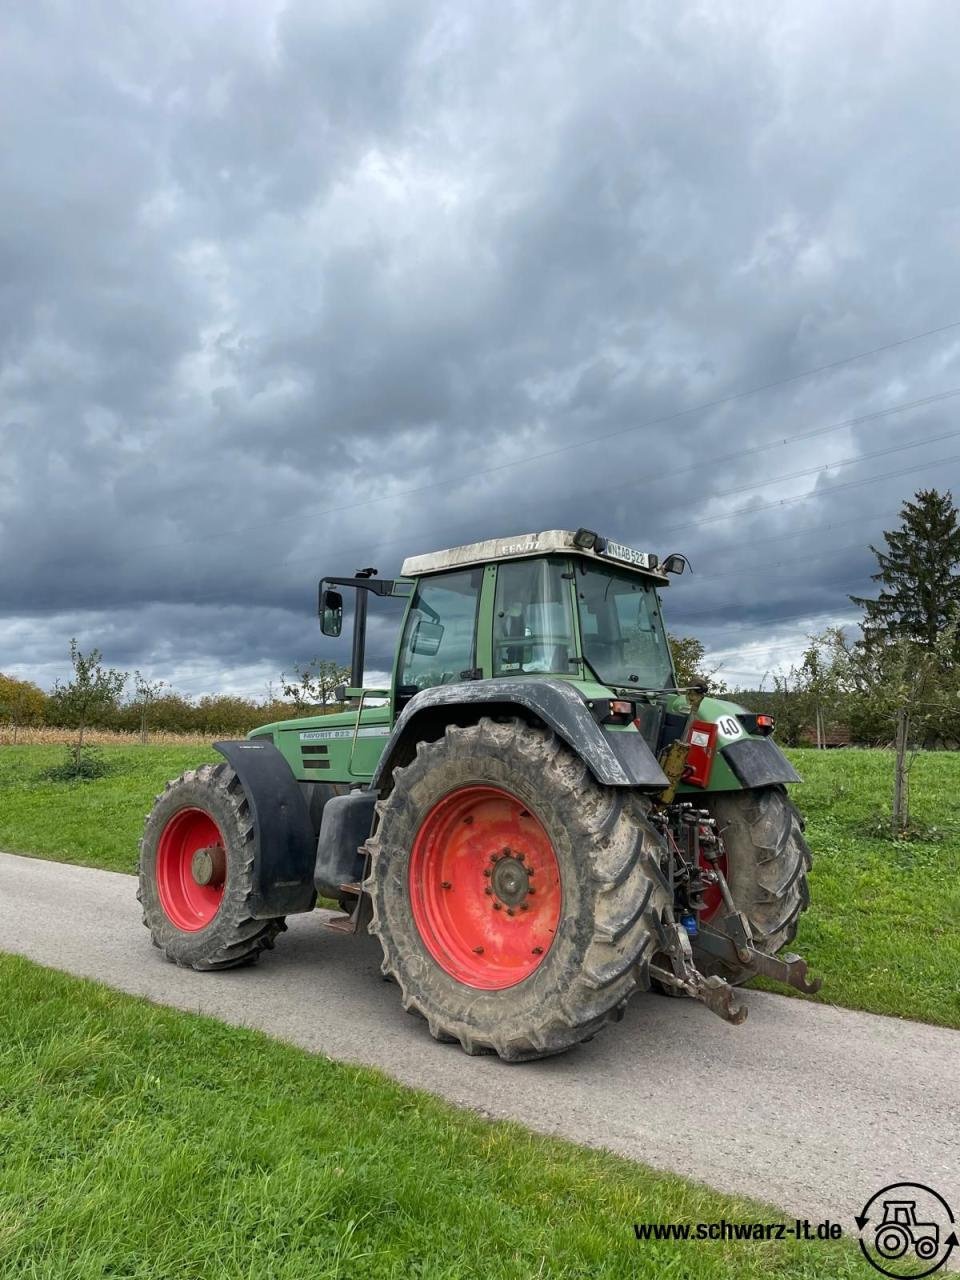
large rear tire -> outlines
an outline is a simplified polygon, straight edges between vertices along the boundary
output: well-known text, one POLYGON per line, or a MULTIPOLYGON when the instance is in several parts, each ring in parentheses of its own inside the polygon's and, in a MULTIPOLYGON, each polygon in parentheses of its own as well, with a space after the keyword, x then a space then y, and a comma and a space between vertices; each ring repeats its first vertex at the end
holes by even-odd
POLYGON ((272 948, 276 935, 286 927, 283 918, 253 919, 249 910, 254 862, 254 831, 248 803, 241 782, 229 764, 204 765, 167 784, 148 816, 140 846, 138 899, 143 907, 143 920, 155 944, 172 963, 200 970, 226 969, 253 962, 264 948, 272 948))
POLYGON ((649 961, 670 891, 661 867, 667 851, 648 817, 648 802, 635 792, 598 785, 583 762, 549 732, 515 720, 500 723, 486 717, 470 727, 450 726, 440 740, 420 744, 412 764, 394 772, 392 791, 377 805, 378 823, 366 846, 371 868, 366 884, 374 908, 370 927, 383 944, 383 973, 398 980, 405 1009, 423 1015, 435 1039, 458 1042, 468 1054, 494 1052, 510 1062, 549 1056, 589 1038, 619 1013, 633 992, 649 988, 649 961))
MULTIPOLYGON (((726 876, 734 903, 748 920, 756 948, 772 956, 795 938, 800 916, 810 903, 807 876, 813 858, 803 835, 803 821, 781 784, 746 791, 714 793, 705 798, 705 804, 719 823, 726 855, 726 876)), ((756 975, 749 965, 734 965, 700 951, 694 939, 693 948, 697 965, 706 975, 717 974, 736 986, 756 975)))

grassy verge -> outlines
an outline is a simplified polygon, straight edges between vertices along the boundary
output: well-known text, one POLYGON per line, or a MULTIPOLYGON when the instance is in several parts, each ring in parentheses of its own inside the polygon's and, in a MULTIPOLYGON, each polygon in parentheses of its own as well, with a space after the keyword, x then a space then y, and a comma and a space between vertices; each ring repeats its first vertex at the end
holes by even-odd
POLYGON ((919 826, 939 829, 938 838, 895 841, 869 833, 879 812, 889 812, 893 765, 891 752, 848 750, 822 752, 807 749, 788 752, 805 779, 793 796, 807 818, 807 837, 814 854, 810 909, 803 918, 795 947, 825 980, 818 1000, 960 1028, 960 829, 957 797, 960 793, 960 753, 920 753, 911 772, 911 808, 919 826))
POLYGON ((223 759, 209 746, 101 746, 97 751, 114 771, 95 781, 76 783, 51 782, 40 778, 41 771, 64 760, 65 752, 62 746, 19 745, 0 748, 0 849, 123 872, 135 872, 145 815, 167 780, 206 761, 223 759))
MULTIPOLYGON (((956 798, 960 793, 960 753, 922 753, 915 763, 911 783, 913 811, 921 826, 942 828, 952 820, 954 825, 941 838, 894 842, 869 832, 871 818, 888 805, 892 764, 889 752, 852 750, 820 752, 808 749, 789 752, 806 780, 793 794, 808 819, 807 834, 815 855, 811 908, 803 918, 796 946, 826 982, 818 1000, 960 1028, 960 841, 956 798)), ((0 748, 0 848, 127 872, 135 870, 137 844, 151 799, 167 779, 216 756, 210 747, 102 747, 102 754, 118 771, 91 783, 67 784, 37 780, 40 770, 63 757, 62 747, 22 746, 0 748)))
POLYGON ((390 1082, 373 1071, 330 1063, 250 1032, 161 1008, 11 957, 0 957, 0 1274, 11 1280, 93 1280, 105 1276, 137 1280, 323 1280, 328 1277, 468 1277, 572 1280, 576 1277, 773 1277, 835 1280, 864 1273, 865 1266, 845 1242, 638 1243, 633 1222, 778 1221, 776 1211, 596 1152, 542 1138, 511 1124, 492 1124, 390 1082))

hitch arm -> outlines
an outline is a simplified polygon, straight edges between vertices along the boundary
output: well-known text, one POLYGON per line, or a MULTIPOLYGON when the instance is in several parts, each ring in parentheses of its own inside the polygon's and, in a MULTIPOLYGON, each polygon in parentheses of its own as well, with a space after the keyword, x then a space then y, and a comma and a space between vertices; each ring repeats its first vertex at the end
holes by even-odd
POLYGON ((671 921, 661 924, 662 955, 670 967, 655 963, 650 965, 650 976, 662 985, 699 1001, 714 1013, 737 1026, 747 1018, 747 1007, 736 1002, 734 989, 718 975, 705 976, 695 966, 688 934, 682 926, 671 921))
POLYGON ((792 953, 780 957, 770 955, 755 948, 749 935, 744 936, 744 928, 738 916, 728 916, 721 923, 724 931, 720 932, 708 927, 701 927, 698 936, 698 944, 701 950, 728 962, 732 965, 747 964, 756 972, 806 994, 815 994, 823 983, 821 978, 807 979, 807 961, 792 953))

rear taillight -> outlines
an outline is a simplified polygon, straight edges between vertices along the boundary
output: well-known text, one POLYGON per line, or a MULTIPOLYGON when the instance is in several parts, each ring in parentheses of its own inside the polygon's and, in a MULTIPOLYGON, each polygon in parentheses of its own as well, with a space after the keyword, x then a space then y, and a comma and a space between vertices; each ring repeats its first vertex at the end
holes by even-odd
POLYGON ((603 723, 615 725, 626 725, 633 721, 635 714, 635 709, 633 701, 618 699, 612 699, 606 705, 606 713, 603 717, 603 723))

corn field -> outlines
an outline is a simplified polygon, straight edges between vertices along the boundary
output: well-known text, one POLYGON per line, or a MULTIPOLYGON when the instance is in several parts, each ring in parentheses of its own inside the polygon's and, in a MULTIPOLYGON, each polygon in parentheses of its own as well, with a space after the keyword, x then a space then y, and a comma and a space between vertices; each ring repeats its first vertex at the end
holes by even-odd
MULTIPOLYGON (((70 745, 76 740, 76 729, 49 726, 13 728, 9 725, 0 725, 0 746, 23 745, 70 745)), ((147 746, 205 745, 234 736, 228 733, 207 734, 187 733, 182 734, 158 730, 149 732, 147 746)), ((140 746, 140 733, 88 728, 83 735, 85 744, 96 746, 140 746)), ((235 736, 242 737, 245 733, 239 732, 235 736)))

